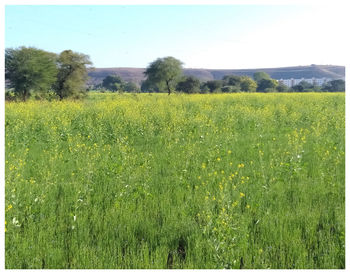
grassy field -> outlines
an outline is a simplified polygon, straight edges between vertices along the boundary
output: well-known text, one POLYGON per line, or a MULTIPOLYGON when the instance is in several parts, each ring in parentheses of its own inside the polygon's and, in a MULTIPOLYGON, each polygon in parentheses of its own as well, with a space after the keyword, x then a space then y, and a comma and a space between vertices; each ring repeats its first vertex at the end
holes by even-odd
POLYGON ((6 103, 5 244, 5 268, 339 268, 345 268, 345 94, 308 93, 304 94, 229 94, 207 95, 124 94, 91 94, 83 101, 6 103))

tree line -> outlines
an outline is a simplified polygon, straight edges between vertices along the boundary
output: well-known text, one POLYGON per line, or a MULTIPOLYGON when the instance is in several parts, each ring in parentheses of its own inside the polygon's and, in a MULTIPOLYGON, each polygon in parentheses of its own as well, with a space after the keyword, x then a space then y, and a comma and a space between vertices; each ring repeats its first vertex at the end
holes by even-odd
POLYGON ((248 76, 226 75, 220 80, 211 80, 202 82, 196 77, 183 75, 182 62, 172 57, 166 57, 164 58, 159 58, 149 65, 144 73, 147 78, 141 84, 140 89, 136 84, 133 89, 123 89, 123 83, 120 77, 110 75, 105 78, 102 83, 102 87, 111 91, 116 91, 115 86, 120 86, 119 91, 166 92, 169 94, 174 91, 186 93, 192 93, 245 92, 297 92, 320 91, 345 91, 345 82, 342 80, 335 80, 328 82, 322 86, 313 85, 303 80, 298 84, 290 88, 276 80, 271 78, 270 75, 264 72, 255 72, 252 78, 248 76))
MULTIPOLYGON (((88 71, 93 67, 88 55, 69 50, 65 50, 58 54, 53 53, 32 47, 21 47, 16 49, 10 48, 5 49, 5 79, 9 88, 6 92, 6 99, 13 99, 19 98, 25 102, 31 96, 40 99, 49 99, 56 98, 61 100, 65 98, 82 98, 87 92, 88 71)), ((186 93, 251 92, 292 92, 321 91, 345 91, 345 82, 341 80, 333 80, 321 86, 316 86, 304 81, 290 88, 272 78, 265 72, 255 72, 252 78, 247 76, 227 75, 220 80, 211 80, 202 82, 194 76, 184 76, 182 62, 174 57, 157 58, 146 69, 144 73, 146 78, 139 86, 132 82, 125 82, 119 75, 109 75, 103 79, 102 83, 93 88, 101 91, 124 92, 166 92, 170 95, 174 91, 186 93)))
POLYGON ((5 49, 5 80, 10 89, 6 91, 6 99, 13 99, 20 98, 25 101, 34 94, 36 98, 45 99, 57 98, 61 100, 68 97, 75 98, 82 98, 86 93, 86 82, 88 78, 88 70, 92 64, 88 55, 75 52, 71 50, 65 50, 58 54, 31 47, 22 47, 18 48, 9 48, 5 49))

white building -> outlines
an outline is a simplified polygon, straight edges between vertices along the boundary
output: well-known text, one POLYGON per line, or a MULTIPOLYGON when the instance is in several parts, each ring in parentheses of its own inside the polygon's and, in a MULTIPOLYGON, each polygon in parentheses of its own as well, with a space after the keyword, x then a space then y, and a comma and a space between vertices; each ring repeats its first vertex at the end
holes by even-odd
POLYGON ((313 85, 321 86, 326 83, 334 79, 326 78, 316 78, 312 77, 314 78, 307 78, 293 79, 295 78, 287 79, 280 79, 279 82, 282 83, 288 87, 291 87, 297 85, 302 81, 304 81, 313 85))

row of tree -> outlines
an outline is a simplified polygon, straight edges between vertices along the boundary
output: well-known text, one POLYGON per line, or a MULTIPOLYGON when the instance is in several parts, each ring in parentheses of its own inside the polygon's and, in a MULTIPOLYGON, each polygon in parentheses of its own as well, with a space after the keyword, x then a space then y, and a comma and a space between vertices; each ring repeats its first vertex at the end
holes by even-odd
MULTIPOLYGON (((177 91, 187 93, 205 93, 228 92, 295 92, 318 91, 345 91, 345 82, 342 80, 334 80, 329 82, 322 86, 313 85, 303 80, 298 84, 290 88, 283 84, 273 79, 266 72, 258 72, 254 73, 253 78, 246 76, 229 75, 225 76, 220 80, 213 80, 202 82, 197 78, 193 76, 183 76, 182 62, 172 57, 166 57, 164 58, 159 58, 150 64, 145 71, 146 80, 141 83, 141 92, 168 92, 169 95, 172 91, 177 91)), ((102 86, 107 89, 112 90, 116 84, 121 90, 130 91, 123 87, 121 79, 116 76, 108 76, 103 81, 102 86), (115 80, 110 88, 110 79, 115 80)), ((134 91, 138 90, 135 87, 134 91)))
POLYGON ((102 83, 96 86, 97 89, 101 89, 102 91, 107 90, 115 92, 117 91, 134 92, 139 92, 140 88, 136 83, 123 81, 123 80, 120 76, 116 75, 109 75, 103 79, 102 83))
POLYGON ((11 48, 5 49, 5 77, 7 84, 10 88, 9 92, 25 101, 31 96, 33 92, 38 94, 44 98, 51 96, 57 97, 61 100, 68 97, 78 98, 82 96, 86 93, 86 82, 88 78, 88 70, 92 64, 88 55, 83 54, 67 50, 62 51, 60 54, 56 54, 32 47, 21 47, 15 49, 11 48))
MULTIPOLYGON (((86 94, 87 88, 88 71, 92 64, 88 55, 66 50, 58 54, 31 47, 21 47, 15 49, 11 48, 5 49, 5 76, 6 82, 10 89, 8 93, 20 98, 25 102, 34 92, 41 98, 56 97, 62 100, 68 97, 79 98, 86 94)), ((146 78, 139 87, 136 83, 123 81, 119 75, 108 75, 97 88, 104 90, 132 92, 168 92, 177 91, 187 93, 243 92, 281 92, 294 91, 298 92, 309 91, 345 91, 345 82, 341 80, 334 80, 327 83, 322 87, 315 86, 303 81, 290 89, 286 86, 273 79, 266 72, 256 72, 252 78, 245 76, 228 75, 219 80, 213 80, 202 82, 196 77, 183 75, 182 62, 172 57, 166 57, 157 59, 149 65, 144 73, 146 78)))

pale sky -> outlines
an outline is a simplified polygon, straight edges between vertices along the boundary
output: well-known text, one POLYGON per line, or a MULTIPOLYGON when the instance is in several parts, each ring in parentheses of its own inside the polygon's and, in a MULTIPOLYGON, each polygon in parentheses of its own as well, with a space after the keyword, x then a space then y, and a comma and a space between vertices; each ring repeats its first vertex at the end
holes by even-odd
POLYGON ((5 47, 31 46, 58 53, 63 50, 70 49, 89 55, 95 67, 145 67, 158 57, 172 56, 181 60, 186 68, 209 68, 216 69, 256 68, 321 64, 345 65, 348 47, 346 22, 347 10, 337 5, 325 6, 313 5, 232 5, 219 6, 211 5, 174 6, 140 5, 128 6, 124 5, 106 6, 50 6, 36 5, 32 6, 10 5, 5 6, 5 47))

